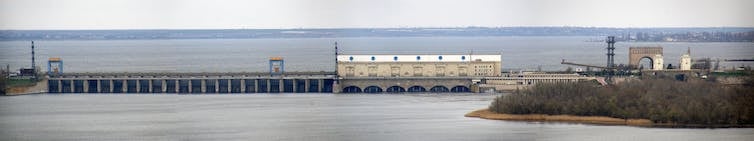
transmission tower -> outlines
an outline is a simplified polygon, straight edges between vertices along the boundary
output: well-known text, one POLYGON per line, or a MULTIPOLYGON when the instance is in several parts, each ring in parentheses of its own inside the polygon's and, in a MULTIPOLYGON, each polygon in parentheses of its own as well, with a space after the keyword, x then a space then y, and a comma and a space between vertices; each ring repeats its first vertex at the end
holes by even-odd
POLYGON ((615 53, 614 52, 615 47, 614 45, 616 41, 614 36, 608 36, 606 40, 607 45, 608 43, 607 50, 607 63, 606 68, 607 70, 605 80, 608 84, 612 84, 613 80, 614 70, 615 70, 614 57, 615 53))

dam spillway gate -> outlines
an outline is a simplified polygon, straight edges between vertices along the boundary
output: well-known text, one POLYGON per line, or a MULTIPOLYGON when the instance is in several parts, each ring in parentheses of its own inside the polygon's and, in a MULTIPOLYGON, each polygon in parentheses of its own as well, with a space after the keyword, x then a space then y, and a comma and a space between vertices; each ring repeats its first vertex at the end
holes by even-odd
POLYGON ((332 93, 335 74, 328 72, 293 72, 279 75, 271 75, 268 73, 69 73, 53 76, 48 77, 48 93, 180 93, 184 94, 195 93, 332 93))

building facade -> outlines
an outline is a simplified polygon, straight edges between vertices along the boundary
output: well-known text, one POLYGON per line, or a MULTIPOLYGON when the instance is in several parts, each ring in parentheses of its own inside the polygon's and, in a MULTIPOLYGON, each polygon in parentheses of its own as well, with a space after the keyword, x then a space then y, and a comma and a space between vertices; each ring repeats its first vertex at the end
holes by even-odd
POLYGON ((681 56, 680 63, 680 69, 683 70, 691 70, 691 63, 692 61, 690 55, 690 49, 688 49, 686 53, 681 56))
POLYGON ((340 77, 348 78, 351 77, 489 77, 501 75, 501 55, 337 55, 337 72, 340 77))

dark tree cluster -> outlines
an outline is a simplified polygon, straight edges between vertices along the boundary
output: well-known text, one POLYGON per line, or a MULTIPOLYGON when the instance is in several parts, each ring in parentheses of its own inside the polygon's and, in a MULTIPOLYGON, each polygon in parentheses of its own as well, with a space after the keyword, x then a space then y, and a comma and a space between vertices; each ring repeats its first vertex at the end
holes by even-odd
POLYGON ((670 79, 650 79, 630 81, 607 87, 596 85, 592 82, 570 83, 548 83, 538 84, 529 89, 519 90, 511 94, 503 95, 495 99, 489 108, 492 112, 512 114, 546 114, 555 115, 562 114, 586 116, 606 116, 626 119, 631 118, 649 119, 656 123, 711 125, 750 125, 754 123, 754 80, 750 75, 744 85, 729 86, 707 81, 677 81, 670 79))

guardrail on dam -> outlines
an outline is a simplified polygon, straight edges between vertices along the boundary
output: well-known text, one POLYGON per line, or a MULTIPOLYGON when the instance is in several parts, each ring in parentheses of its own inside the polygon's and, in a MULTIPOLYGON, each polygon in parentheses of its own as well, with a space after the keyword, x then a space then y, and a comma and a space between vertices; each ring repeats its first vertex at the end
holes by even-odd
POLYGON ((50 76, 48 80, 48 93, 329 93, 333 92, 333 84, 335 76, 335 72, 287 72, 280 75, 272 75, 269 73, 65 73, 61 75, 50 76))

